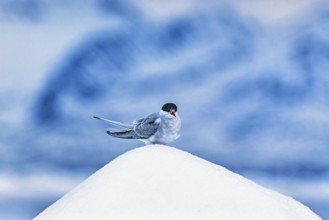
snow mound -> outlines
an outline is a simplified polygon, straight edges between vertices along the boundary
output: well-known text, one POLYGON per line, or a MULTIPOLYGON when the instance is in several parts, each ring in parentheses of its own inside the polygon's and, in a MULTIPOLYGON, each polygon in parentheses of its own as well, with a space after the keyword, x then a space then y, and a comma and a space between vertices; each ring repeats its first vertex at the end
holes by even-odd
POLYGON ((209 219, 270 220, 311 220, 321 219, 306 207, 293 199, 262 187, 247 179, 219 166, 185 152, 171 147, 160 145, 148 145, 131 151, 122 155, 102 168, 74 189, 37 216, 34 220, 55 219, 67 220, 78 219, 95 219, 99 220, 106 219, 146 219, 200 219, 205 220, 209 219))

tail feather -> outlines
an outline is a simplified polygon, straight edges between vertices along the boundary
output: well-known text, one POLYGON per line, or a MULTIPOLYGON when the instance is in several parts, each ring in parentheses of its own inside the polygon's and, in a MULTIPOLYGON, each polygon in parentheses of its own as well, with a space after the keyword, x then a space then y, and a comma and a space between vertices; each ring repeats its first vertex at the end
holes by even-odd
POLYGON ((117 131, 112 131, 108 130, 107 133, 108 134, 114 137, 128 139, 142 139, 142 137, 138 136, 135 132, 134 130, 130 129, 131 130, 117 131))
POLYGON ((113 125, 116 126, 125 128, 130 130, 133 129, 134 126, 132 125, 130 125, 119 122, 107 119, 98 117, 96 116, 93 117, 96 119, 101 120, 108 123, 113 125))

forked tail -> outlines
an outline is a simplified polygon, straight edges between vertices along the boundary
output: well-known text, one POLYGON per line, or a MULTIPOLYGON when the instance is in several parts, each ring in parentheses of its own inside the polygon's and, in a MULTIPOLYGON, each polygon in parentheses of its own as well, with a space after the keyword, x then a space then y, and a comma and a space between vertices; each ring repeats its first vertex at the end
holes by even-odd
POLYGON ((132 125, 126 124, 119 122, 103 118, 102 118, 95 116, 94 117, 94 118, 105 122, 113 125, 116 126, 128 129, 129 130, 131 130, 135 127, 132 125))

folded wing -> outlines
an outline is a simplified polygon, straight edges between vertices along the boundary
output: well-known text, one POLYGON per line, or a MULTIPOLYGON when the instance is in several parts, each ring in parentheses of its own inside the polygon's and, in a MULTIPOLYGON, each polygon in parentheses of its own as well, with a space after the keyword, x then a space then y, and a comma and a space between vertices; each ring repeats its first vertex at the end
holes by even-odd
POLYGON ((145 118, 140 119, 133 122, 133 125, 126 124, 119 122, 107 119, 94 116, 95 119, 101 120, 112 125, 123 128, 125 129, 120 131, 108 130, 107 133, 108 134, 114 137, 128 139, 147 139, 156 133, 157 130, 159 126, 159 115, 156 113, 150 115, 145 118))
POLYGON ((134 122, 136 123, 134 129, 137 135, 144 138, 148 138, 153 135, 155 134, 159 127, 159 116, 157 113, 153 113, 155 114, 152 114, 143 119, 141 119, 134 122))

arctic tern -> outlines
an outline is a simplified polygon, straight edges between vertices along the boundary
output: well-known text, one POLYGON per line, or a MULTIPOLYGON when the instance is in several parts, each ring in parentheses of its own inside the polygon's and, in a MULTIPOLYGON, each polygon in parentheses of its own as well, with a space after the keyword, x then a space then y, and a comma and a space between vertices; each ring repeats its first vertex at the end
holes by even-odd
POLYGON ((101 120, 115 126, 119 127, 124 130, 117 131, 113 130, 108 130, 106 133, 114 137, 126 139, 137 139, 143 141, 146 145, 153 144, 167 144, 179 138, 180 134, 181 121, 177 111, 177 106, 173 103, 166 103, 158 113, 154 113, 147 116, 147 117, 136 120, 131 124, 127 124, 107 119, 94 116, 94 118, 101 120))

